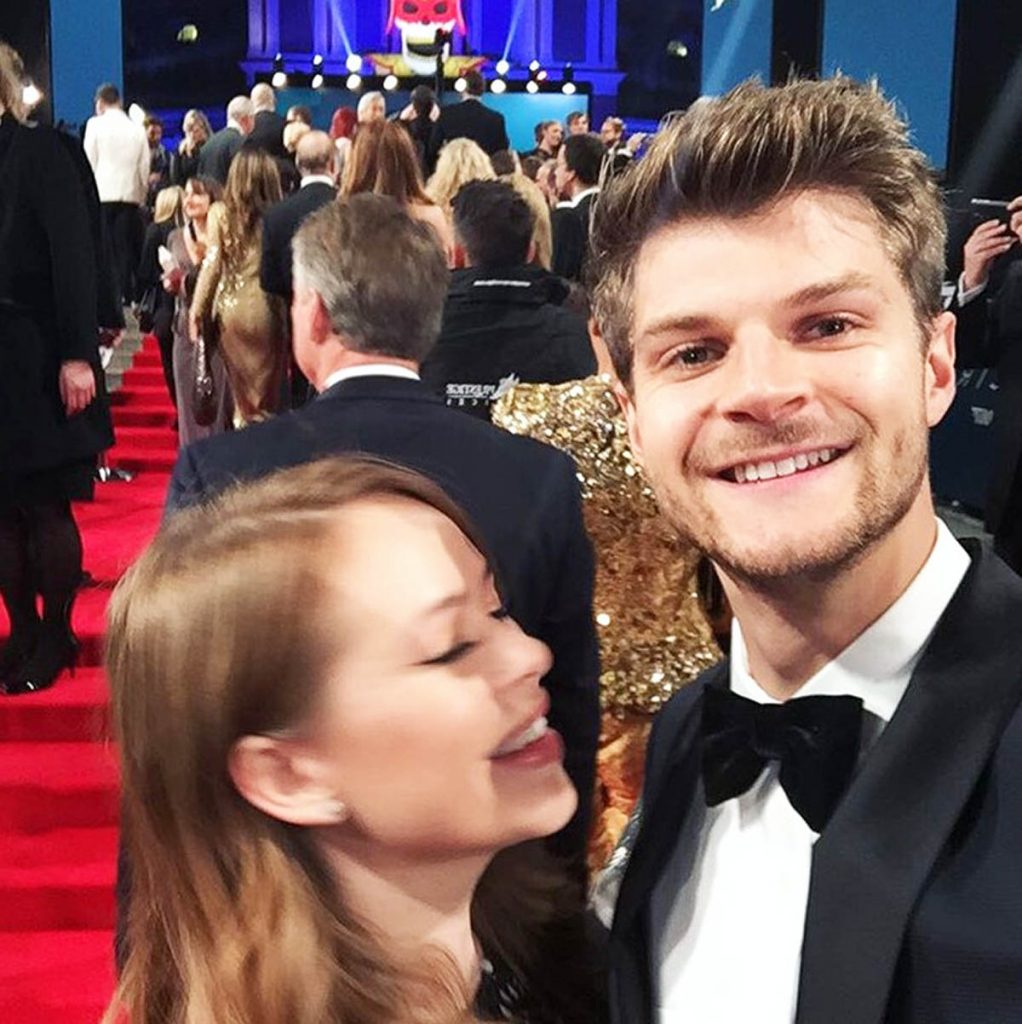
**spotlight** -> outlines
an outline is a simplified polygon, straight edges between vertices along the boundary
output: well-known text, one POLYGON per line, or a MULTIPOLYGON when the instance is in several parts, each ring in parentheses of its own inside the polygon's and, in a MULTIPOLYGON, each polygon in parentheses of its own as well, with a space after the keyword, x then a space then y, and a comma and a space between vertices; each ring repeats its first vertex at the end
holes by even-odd
POLYGON ((510 62, 505 58, 503 58, 496 63, 495 68, 497 74, 503 77, 507 75, 511 67, 510 62))
POLYGON ((539 71, 541 67, 540 61, 533 59, 528 66, 529 71, 534 73, 539 71))
POLYGON ((503 78, 498 78, 491 81, 490 86, 490 91, 495 94, 499 95, 506 92, 507 84, 503 78))
POLYGON ((454 84, 454 88, 456 92, 460 93, 464 93, 467 88, 467 83, 464 77, 459 77, 454 84))
POLYGON ((321 73, 317 73, 312 76, 310 83, 310 87, 315 90, 320 89, 324 83, 324 78, 321 73))
POLYGON ((350 53, 346 60, 346 69, 353 74, 356 74, 361 71, 362 63, 362 59, 358 54, 350 53))
POLYGON ((683 41, 677 40, 672 40, 667 45, 667 51, 668 55, 684 59, 688 56, 689 50, 687 46, 683 41))
POLYGON ((548 73, 545 69, 541 69, 537 71, 535 76, 537 81, 540 82, 546 81, 548 77, 548 73))
POLYGON ((525 88, 527 92, 531 94, 535 94, 539 92, 539 87, 538 83, 534 80, 530 80, 526 84, 525 88))
POLYGON ((43 97, 42 93, 34 83, 30 82, 24 86, 22 94, 22 99, 25 106, 30 110, 39 104, 43 97))
POLYGON ((273 62, 273 73, 271 79, 272 86, 277 89, 285 87, 287 83, 287 77, 282 54, 279 51, 275 56, 273 62))
POLYGON ((561 90, 564 95, 574 95, 576 92, 576 87, 574 83, 570 81, 566 81, 562 84, 562 88, 561 90))
POLYGON ((322 87, 324 83, 323 69, 324 59, 321 54, 317 54, 313 57, 312 64, 312 77, 310 83, 311 88, 318 89, 322 87))
POLYGON ((347 89, 354 92, 359 90, 362 85, 362 79, 360 75, 356 73, 351 73, 346 80, 346 85, 347 89))
POLYGON ((398 77, 391 73, 386 76, 383 81, 383 89, 386 91, 394 91, 398 85, 398 77))
POLYGON ((576 87, 574 83, 574 70, 573 66, 570 62, 565 64, 562 72, 563 78, 561 90, 563 94, 570 96, 576 94, 576 87))
POLYGON ((182 26, 177 35, 177 42, 184 44, 192 44, 198 41, 199 37, 199 32, 196 25, 190 23, 182 26))

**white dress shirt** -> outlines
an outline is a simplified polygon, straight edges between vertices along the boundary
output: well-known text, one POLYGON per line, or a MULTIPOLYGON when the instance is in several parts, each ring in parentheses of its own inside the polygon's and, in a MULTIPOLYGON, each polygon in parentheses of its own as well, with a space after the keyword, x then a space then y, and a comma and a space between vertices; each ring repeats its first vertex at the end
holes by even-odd
POLYGON ((367 363, 335 371, 327 377, 322 390, 325 391, 344 380, 369 376, 384 376, 415 380, 421 379, 418 373, 405 367, 390 363, 367 363))
POLYGON ((132 122, 121 108, 112 107, 88 120, 84 137, 84 148, 94 173, 101 203, 118 202, 140 204, 145 201, 148 186, 150 155, 148 142, 144 129, 132 122))
MULTIPOLYGON (((805 915, 807 907, 813 846, 818 836, 793 809, 778 781, 776 766, 770 766, 745 794, 706 809, 696 850, 679 851, 653 896, 653 931, 657 944, 659 1020, 667 1024, 791 1024, 795 1017, 805 915), (693 865, 687 879, 683 877, 690 861, 693 865)), ((937 539, 929 558, 900 598, 853 642, 805 683, 796 696, 853 695, 864 700, 863 749, 859 763, 895 712, 935 626, 968 569, 970 558, 943 523, 938 522, 937 539)), ((737 621, 733 625, 730 668, 730 686, 735 693, 761 703, 777 703, 751 678, 742 631, 737 621)))

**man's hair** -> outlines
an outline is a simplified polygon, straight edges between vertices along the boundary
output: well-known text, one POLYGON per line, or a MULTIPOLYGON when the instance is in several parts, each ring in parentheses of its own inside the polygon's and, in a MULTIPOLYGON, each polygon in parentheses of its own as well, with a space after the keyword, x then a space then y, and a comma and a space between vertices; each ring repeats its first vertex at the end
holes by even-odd
POLYGON ((433 227, 408 215, 398 202, 389 196, 362 193, 327 205, 304 220, 293 241, 295 281, 315 291, 321 298, 334 330, 352 351, 421 362, 433 346, 439 334, 448 281, 447 260, 433 227))
POLYGON ((537 123, 534 128, 534 137, 537 147, 541 142, 548 125, 551 123, 548 119, 537 123))
POLYGON ((485 91, 485 82, 481 73, 474 69, 469 71, 463 76, 466 85, 465 94, 472 96, 482 96, 485 91))
POLYGON ((276 95, 274 90, 271 85, 265 82, 261 82, 254 85, 250 94, 250 98, 255 112, 270 111, 274 111, 276 106, 276 95))
POLYGON ((568 136, 563 145, 567 169, 575 174, 577 180, 586 186, 594 186, 599 183, 603 163, 606 156, 606 150, 598 136, 591 134, 568 136))
POLYGON ((113 83, 104 83, 98 87, 95 96, 96 101, 101 102, 105 105, 112 106, 119 104, 121 100, 120 90, 113 83))
POLYGON ((158 116, 154 114, 147 114, 144 120, 144 125, 147 129, 152 126, 157 126, 162 129, 164 127, 162 119, 158 116))
POLYGON ((634 268, 644 242, 667 225, 718 218, 739 219, 767 210, 779 202, 810 190, 838 192, 861 200, 875 215, 882 241, 910 295, 920 327, 940 313, 946 227, 939 190, 925 156, 911 144, 907 127, 874 83, 863 85, 840 75, 824 81, 796 81, 773 88, 751 81, 666 123, 643 159, 604 190, 594 212, 589 277, 596 317, 621 381, 630 384, 633 355, 631 344, 634 268))
POLYGON ((298 171, 303 175, 327 174, 333 170, 336 151, 335 143, 326 132, 309 129, 303 125, 306 130, 297 142, 295 150, 295 161, 298 171))
POLYGON ((518 168, 514 151, 504 149, 490 154, 490 161, 495 174, 499 177, 516 173, 518 168))
POLYGON ((566 119, 566 123, 569 128, 577 122, 587 117, 585 111, 576 110, 569 113, 566 119))
POLYGON ((410 95, 410 102, 417 116, 423 118, 429 118, 436 103, 436 94, 430 86, 423 84, 416 85, 410 95))
POLYGON ((488 267, 513 267, 526 263, 535 223, 534 215, 528 204, 509 183, 497 181, 472 181, 463 186, 454 197, 452 203, 452 217, 455 236, 473 266, 488 267))
POLYGON ((380 91, 370 91, 362 95, 359 100, 357 106, 357 117, 360 122, 364 115, 372 106, 382 104, 385 110, 386 99, 380 91))
POLYGON ((310 127, 313 127, 313 122, 311 109, 307 105, 297 104, 290 107, 287 112, 286 119, 292 122, 296 121, 306 124, 310 127))
POLYGON ((228 104, 226 109, 227 119, 240 122, 243 119, 254 117, 254 110, 252 102, 250 98, 244 95, 240 95, 233 98, 228 104))

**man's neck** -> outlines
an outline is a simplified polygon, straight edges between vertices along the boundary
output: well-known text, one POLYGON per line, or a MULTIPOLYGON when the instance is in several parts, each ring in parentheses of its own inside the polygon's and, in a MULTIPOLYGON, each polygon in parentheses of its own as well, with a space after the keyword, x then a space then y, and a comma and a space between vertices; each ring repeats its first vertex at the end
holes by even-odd
POLYGON ((368 365, 381 365, 399 367, 418 373, 420 364, 411 360, 406 360, 369 353, 352 352, 338 344, 328 358, 324 358, 321 366, 317 367, 315 373, 309 376, 317 391, 323 391, 329 378, 342 371, 368 365))
POLYGON ((792 697, 808 679, 836 657, 902 595, 930 556, 936 540, 936 522, 927 482, 904 518, 850 567, 823 581, 800 576, 774 585, 760 587, 720 574, 746 644, 750 674, 769 695, 781 701, 792 697))
POLYGON ((434 862, 418 857, 405 859, 383 855, 375 848, 370 850, 356 843, 342 848, 329 846, 326 851, 328 861, 346 900, 357 915, 382 937, 387 949, 396 956, 421 961, 422 952, 430 949, 441 950, 453 957, 470 989, 474 989, 479 977, 479 953, 471 924, 471 905, 474 891, 491 857, 483 855, 434 862))

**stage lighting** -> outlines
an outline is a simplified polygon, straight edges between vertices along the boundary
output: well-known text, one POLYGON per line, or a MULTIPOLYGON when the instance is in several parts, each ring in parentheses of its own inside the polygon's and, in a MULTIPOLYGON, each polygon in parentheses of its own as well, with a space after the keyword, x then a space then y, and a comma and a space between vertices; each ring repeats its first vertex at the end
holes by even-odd
POLYGON ((323 68, 324 60, 321 54, 316 54, 312 61, 312 75, 310 85, 312 89, 320 89, 324 83, 323 68))
POLYGON ((399 84, 397 75, 392 74, 388 74, 384 79, 382 84, 385 91, 394 91, 399 84))
POLYGON ((530 80, 525 84, 526 91, 530 94, 534 94, 538 93, 539 89, 538 83, 534 80, 530 80))
POLYGON ((507 84, 503 78, 498 78, 491 81, 490 86, 490 91, 495 94, 499 95, 506 92, 507 84))
POLYGON ((346 67, 349 72, 356 74, 361 71, 362 63, 362 58, 358 54, 350 53, 346 60, 346 67))
POLYGON ((541 69, 536 72, 536 81, 541 82, 546 81, 548 77, 548 73, 545 69, 541 69))
POLYGON ((464 93, 467 88, 467 82, 464 77, 459 77, 454 84, 454 88, 456 92, 460 93, 464 93))
POLYGON ((43 97, 42 93, 34 83, 30 82, 24 86, 22 94, 22 99, 25 106, 30 110, 39 104, 43 97))
POLYGON ((507 75, 511 67, 510 63, 507 59, 503 58, 496 62, 495 69, 498 75, 503 76, 507 75))
POLYGON ((576 92, 576 87, 574 83, 570 81, 565 81, 562 85, 562 93, 565 95, 574 95, 576 92))
POLYGON ((574 70, 573 66, 570 62, 565 64, 562 73, 562 85, 561 90, 563 94, 570 96, 576 94, 576 87, 574 83, 574 70))
POLYGON ((528 66, 530 72, 534 73, 539 71, 541 67, 539 60, 533 59, 528 66))
POLYGON ((273 62, 273 73, 271 79, 272 86, 277 89, 284 88, 287 84, 287 77, 282 54, 278 52, 275 56, 273 62))
POLYGON ((668 55, 680 58, 686 58, 689 53, 687 45, 683 42, 679 40, 672 40, 667 45, 667 51, 668 55))
POLYGON ((346 87, 351 91, 358 91, 362 85, 362 79, 360 75, 356 73, 351 73, 346 80, 346 87))
POLYGON ((177 42, 184 44, 193 44, 198 41, 199 33, 197 26, 190 23, 182 26, 177 35, 177 42))

